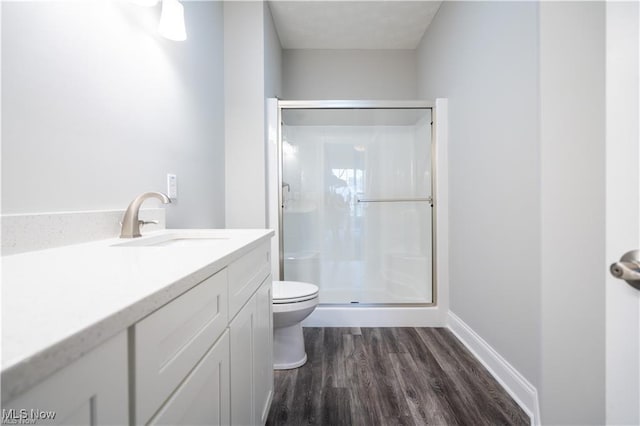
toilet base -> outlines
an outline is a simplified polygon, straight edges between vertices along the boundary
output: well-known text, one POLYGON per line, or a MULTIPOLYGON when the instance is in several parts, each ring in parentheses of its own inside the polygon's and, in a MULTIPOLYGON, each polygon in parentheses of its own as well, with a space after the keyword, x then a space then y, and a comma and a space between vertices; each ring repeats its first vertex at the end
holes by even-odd
POLYGON ((279 328, 274 328, 274 369, 279 370, 292 369, 297 368, 305 364, 307 360, 307 356, 304 347, 304 341, 302 327, 301 323, 297 323, 291 326, 279 328))

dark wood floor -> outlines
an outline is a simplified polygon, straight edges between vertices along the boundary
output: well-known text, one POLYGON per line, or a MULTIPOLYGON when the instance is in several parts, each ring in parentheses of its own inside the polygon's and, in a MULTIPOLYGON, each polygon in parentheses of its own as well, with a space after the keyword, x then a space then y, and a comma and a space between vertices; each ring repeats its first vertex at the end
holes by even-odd
POLYGON ((274 398, 267 425, 493 425, 529 425, 529 418, 484 368, 446 328, 304 328, 304 334, 308 362, 299 369, 276 371, 274 398))

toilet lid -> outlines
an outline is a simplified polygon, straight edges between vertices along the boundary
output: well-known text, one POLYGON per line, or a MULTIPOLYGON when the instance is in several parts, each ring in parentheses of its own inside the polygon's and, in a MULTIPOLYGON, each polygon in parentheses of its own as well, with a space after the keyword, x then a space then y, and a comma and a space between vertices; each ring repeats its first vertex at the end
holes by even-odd
POLYGON ((290 303, 303 301, 311 299, 317 296, 319 289, 317 286, 309 283, 290 281, 273 281, 273 303, 290 303))

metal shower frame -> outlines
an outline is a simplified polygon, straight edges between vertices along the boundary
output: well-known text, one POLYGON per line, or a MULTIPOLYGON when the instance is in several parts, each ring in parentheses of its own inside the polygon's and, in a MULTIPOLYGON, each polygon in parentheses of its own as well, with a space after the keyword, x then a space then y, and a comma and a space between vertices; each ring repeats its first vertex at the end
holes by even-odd
MULTIPOLYGON (((282 132, 282 111, 286 109, 412 109, 431 109, 431 195, 432 213, 431 217, 432 239, 432 301, 428 303, 358 303, 358 307, 376 306, 405 307, 432 307, 437 305, 437 249, 436 245, 437 231, 437 199, 436 188, 437 172, 436 149, 435 114, 436 114, 434 101, 384 101, 362 100, 282 100, 278 99, 277 154, 277 185, 278 201, 279 279, 284 281, 283 206, 283 200, 282 175, 283 171, 282 132)), ((328 303, 321 306, 354 306, 349 303, 328 303)))

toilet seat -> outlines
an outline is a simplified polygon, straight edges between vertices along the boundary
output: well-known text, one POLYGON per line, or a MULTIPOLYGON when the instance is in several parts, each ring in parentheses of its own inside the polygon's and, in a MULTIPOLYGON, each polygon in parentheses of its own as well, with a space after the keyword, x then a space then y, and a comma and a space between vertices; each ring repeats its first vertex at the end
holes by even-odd
POLYGON ((303 282, 287 281, 275 281, 273 284, 273 304, 282 304, 303 302, 318 297, 319 288, 315 285, 303 282))

